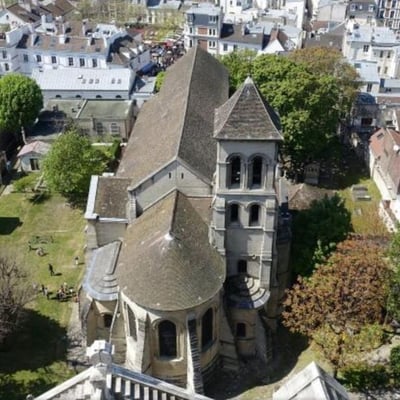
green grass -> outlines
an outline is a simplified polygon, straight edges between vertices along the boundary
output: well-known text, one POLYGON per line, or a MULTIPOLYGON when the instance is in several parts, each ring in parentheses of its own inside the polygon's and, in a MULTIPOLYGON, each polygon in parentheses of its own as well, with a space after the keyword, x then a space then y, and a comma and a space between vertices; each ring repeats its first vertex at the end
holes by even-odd
MULTIPOLYGON (((75 266, 74 258, 77 254, 83 261, 84 229, 85 222, 81 210, 71 209, 60 196, 56 195, 37 203, 32 202, 32 195, 12 193, 0 196, 0 248, 15 257, 19 263, 27 268, 32 285, 46 285, 53 296, 64 282, 77 289, 84 271, 84 265, 75 266), (45 252, 45 256, 38 256, 34 250, 29 250, 28 242, 35 236, 53 237, 53 242, 32 245, 35 248, 41 246, 45 252), (50 262, 58 276, 51 277, 48 268, 50 262)), ((71 305, 68 301, 60 302, 54 299, 49 300, 39 292, 29 305, 22 325, 0 351, 0 399, 24 399, 28 393, 39 394, 71 376, 71 371, 66 364, 66 331, 71 311, 71 305)))
POLYGON ((378 209, 381 198, 379 191, 372 179, 363 177, 359 179, 357 183, 361 185, 366 186, 371 197, 371 201, 354 201, 351 192, 351 187, 339 191, 340 196, 345 199, 346 208, 351 212, 351 220, 353 227, 355 233, 370 235, 378 235, 387 236, 388 234, 387 230, 378 214, 378 209))

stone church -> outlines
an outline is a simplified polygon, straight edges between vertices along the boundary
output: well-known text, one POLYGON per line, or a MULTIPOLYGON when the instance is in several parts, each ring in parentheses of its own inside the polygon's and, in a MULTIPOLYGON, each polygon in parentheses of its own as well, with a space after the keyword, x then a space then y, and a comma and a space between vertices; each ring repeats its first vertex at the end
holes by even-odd
POLYGON ((288 252, 290 237, 286 198, 278 167, 278 148, 282 141, 278 117, 262 96, 250 78, 229 98, 229 74, 222 64, 198 46, 192 49, 168 70, 160 92, 145 104, 141 110, 115 176, 92 176, 85 218, 87 222, 87 244, 90 260, 84 280, 81 302, 81 315, 88 346, 97 339, 106 339, 115 346, 114 359, 131 369, 186 388, 201 394, 215 368, 237 368, 240 359, 258 357, 267 361, 272 353, 270 337, 279 314, 279 303, 288 279, 288 252))

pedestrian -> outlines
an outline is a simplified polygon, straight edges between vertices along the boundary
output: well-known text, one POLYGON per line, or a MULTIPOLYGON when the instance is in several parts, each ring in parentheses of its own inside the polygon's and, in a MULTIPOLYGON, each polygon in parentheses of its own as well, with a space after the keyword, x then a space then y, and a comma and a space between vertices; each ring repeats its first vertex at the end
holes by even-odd
POLYGON ((79 264, 79 258, 77 255, 74 259, 75 263, 75 266, 78 266, 79 264))
POLYGON ((52 264, 49 263, 48 265, 49 271, 51 276, 54 276, 54 270, 52 264))
POLYGON ((49 292, 47 287, 45 287, 44 290, 44 292, 43 292, 47 299, 49 300, 49 292))
POLYGON ((41 291, 44 296, 45 294, 45 289, 46 289, 44 285, 42 283, 41 287, 41 291))

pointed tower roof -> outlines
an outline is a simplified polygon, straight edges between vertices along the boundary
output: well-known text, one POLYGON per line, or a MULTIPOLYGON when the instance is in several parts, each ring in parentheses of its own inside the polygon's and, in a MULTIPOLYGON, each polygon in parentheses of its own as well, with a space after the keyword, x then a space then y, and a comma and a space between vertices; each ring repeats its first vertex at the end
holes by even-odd
POLYGON ((240 88, 235 92, 231 98, 215 111, 214 130, 214 137, 218 139, 241 140, 283 140, 280 130, 280 122, 277 114, 262 96, 255 85, 252 79, 248 77, 240 88))

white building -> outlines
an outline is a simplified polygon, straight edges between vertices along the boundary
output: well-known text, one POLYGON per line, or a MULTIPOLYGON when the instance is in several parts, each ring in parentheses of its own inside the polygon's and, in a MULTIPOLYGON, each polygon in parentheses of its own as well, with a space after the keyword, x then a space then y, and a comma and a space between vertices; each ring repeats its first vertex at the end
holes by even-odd
POLYGON ((362 25, 349 21, 344 38, 343 45, 343 53, 347 60, 358 68, 357 64, 369 62, 369 69, 376 68, 376 73, 380 79, 395 78, 399 78, 400 38, 392 31, 386 27, 375 27, 366 25, 362 25))

